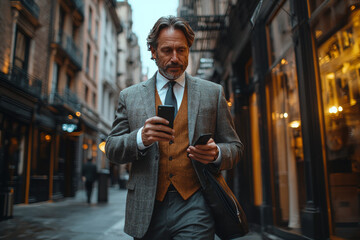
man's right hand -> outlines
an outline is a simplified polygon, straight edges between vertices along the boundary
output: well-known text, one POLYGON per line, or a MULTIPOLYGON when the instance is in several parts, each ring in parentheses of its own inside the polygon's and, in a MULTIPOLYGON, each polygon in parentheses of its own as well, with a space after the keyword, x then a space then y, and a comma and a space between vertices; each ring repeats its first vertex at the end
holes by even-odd
POLYGON ((142 139, 144 146, 148 146, 157 141, 167 141, 174 140, 174 135, 175 131, 171 128, 167 126, 169 123, 166 119, 156 116, 155 116, 146 120, 143 128, 141 134, 142 139))

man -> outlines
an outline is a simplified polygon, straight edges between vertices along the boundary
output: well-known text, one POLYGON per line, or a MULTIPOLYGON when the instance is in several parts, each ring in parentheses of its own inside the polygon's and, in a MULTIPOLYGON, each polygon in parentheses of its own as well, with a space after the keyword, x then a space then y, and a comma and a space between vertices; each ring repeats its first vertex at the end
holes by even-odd
POLYGON ((88 158, 87 163, 85 163, 82 169, 82 179, 84 183, 85 181, 85 185, 87 197, 87 203, 91 204, 91 198, 93 187, 93 183, 96 181, 97 177, 97 169, 96 165, 92 163, 92 158, 88 158))
POLYGON ((129 87, 120 93, 118 108, 112 130, 107 139, 106 146, 107 157, 112 161, 119 163, 132 163, 129 180, 127 186, 128 190, 126 211, 125 232, 137 239, 147 240, 152 239, 201 239, 208 240, 214 238, 214 220, 200 190, 203 183, 199 166, 203 164, 210 164, 218 170, 231 169, 237 162, 243 147, 235 131, 231 116, 224 95, 222 87, 211 82, 192 77, 185 72, 188 62, 189 51, 194 39, 194 33, 190 26, 183 19, 170 16, 160 18, 155 24, 147 38, 149 50, 158 67, 158 72, 148 81, 129 87), (156 116, 156 110, 158 105, 166 104, 175 95, 171 105, 175 106, 176 112, 173 129, 166 125, 170 123, 163 118, 156 116), (198 137, 206 133, 211 133, 212 137, 205 145, 192 146, 198 137))

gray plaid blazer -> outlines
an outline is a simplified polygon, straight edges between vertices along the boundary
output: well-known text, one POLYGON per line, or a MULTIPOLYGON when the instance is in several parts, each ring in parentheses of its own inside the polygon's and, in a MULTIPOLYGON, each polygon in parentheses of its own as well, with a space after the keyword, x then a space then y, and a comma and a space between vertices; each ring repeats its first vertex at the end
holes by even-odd
MULTIPOLYGON (((151 79, 125 89, 120 93, 118 106, 115 119, 110 133, 106 142, 106 155, 110 161, 121 164, 131 162, 132 164, 129 180, 127 185, 128 193, 126 203, 125 224, 124 231, 133 237, 140 238, 144 236, 149 226, 154 207, 157 183, 159 159, 160 159, 158 143, 153 144, 144 152, 138 151, 136 138, 138 130, 143 126, 146 120, 156 114, 155 103, 155 74, 151 79)), ((221 152, 222 159, 220 169, 223 170, 232 168, 238 161, 242 152, 243 146, 236 133, 230 112, 221 85, 197 78, 191 76, 186 74, 185 80, 187 85, 188 97, 188 119, 189 143, 193 144, 196 139, 203 133, 211 133, 221 152)), ((194 168, 198 172, 198 161, 193 161, 194 168)), ((199 176, 202 185, 203 181, 199 176)))

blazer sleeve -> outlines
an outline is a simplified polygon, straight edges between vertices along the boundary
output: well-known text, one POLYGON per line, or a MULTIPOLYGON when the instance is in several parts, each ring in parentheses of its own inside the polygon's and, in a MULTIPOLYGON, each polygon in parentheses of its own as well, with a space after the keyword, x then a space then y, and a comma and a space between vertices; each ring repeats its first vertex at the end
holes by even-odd
POLYGON ((117 110, 115 114, 115 119, 113 123, 112 129, 110 133, 107 138, 105 148, 106 155, 109 160, 120 164, 129 162, 134 161, 141 157, 138 150, 137 146, 136 137, 138 129, 130 131, 130 127, 128 117, 128 113, 126 107, 126 94, 123 90, 119 96, 118 106, 117 110))
POLYGON ((244 147, 237 134, 235 128, 233 120, 231 115, 230 110, 226 101, 223 89, 221 85, 218 97, 217 117, 216 122, 216 129, 214 137, 214 141, 219 147, 221 151, 221 161, 220 170, 225 170, 233 168, 240 159, 242 155, 244 147))

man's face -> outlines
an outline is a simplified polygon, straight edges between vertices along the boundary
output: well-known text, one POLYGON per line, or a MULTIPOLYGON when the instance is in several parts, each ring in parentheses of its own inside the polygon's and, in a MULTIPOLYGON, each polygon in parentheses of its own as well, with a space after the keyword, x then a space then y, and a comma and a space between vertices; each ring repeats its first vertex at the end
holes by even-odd
POLYGON ((186 38, 184 34, 181 30, 171 28, 168 28, 161 30, 158 40, 158 46, 156 50, 151 47, 152 56, 155 60, 158 67, 160 73, 165 77, 170 80, 175 80, 186 70, 188 63, 189 47, 186 38))

